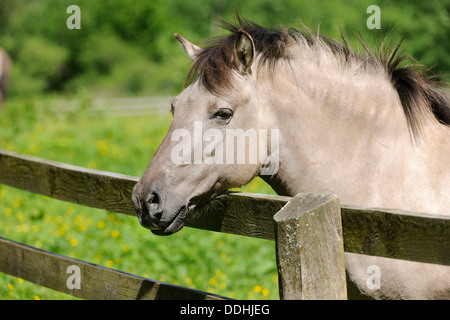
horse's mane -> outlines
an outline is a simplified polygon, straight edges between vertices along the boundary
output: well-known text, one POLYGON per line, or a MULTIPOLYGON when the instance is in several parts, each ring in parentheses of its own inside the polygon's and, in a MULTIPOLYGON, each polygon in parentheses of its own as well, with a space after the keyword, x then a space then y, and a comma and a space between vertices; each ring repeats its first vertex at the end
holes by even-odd
POLYGON ((403 52, 400 49, 402 41, 398 42, 394 47, 390 46, 390 40, 384 40, 375 53, 370 49, 358 33, 358 37, 365 50, 364 54, 356 53, 349 44, 344 35, 342 43, 328 37, 320 35, 305 27, 303 32, 297 29, 281 27, 277 28, 269 28, 263 27, 236 14, 237 18, 236 24, 220 20, 222 28, 230 32, 229 35, 208 40, 205 47, 198 55, 187 77, 187 83, 199 79, 209 92, 219 93, 232 87, 232 70, 238 70, 237 62, 234 57, 234 46, 240 30, 247 32, 252 38, 255 46, 255 50, 260 56, 260 64, 265 64, 274 69, 278 60, 291 58, 287 49, 293 42, 302 43, 309 47, 315 47, 330 52, 346 65, 358 64, 360 70, 371 68, 383 68, 398 94, 410 128, 415 135, 420 131, 421 116, 428 110, 432 112, 437 120, 446 125, 450 126, 450 107, 445 96, 436 89, 443 85, 433 76, 425 76, 426 70, 403 52))

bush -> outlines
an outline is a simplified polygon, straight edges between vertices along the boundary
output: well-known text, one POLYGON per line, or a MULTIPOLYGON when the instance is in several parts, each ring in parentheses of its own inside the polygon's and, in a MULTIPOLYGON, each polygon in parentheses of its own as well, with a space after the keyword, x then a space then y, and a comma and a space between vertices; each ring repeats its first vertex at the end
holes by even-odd
POLYGON ((11 95, 19 95, 26 96, 40 93, 54 89, 62 80, 63 74, 69 55, 68 50, 42 37, 31 37, 23 40, 24 41, 18 49, 18 53, 15 59, 11 75, 11 95))
POLYGON ((345 3, 328 0, 313 2, 286 0, 283 6, 270 0, 252 1, 223 0, 211 2, 200 0, 181 2, 177 0, 154 0, 150 1, 118 0, 100 1, 80 0, 75 2, 81 8, 81 30, 68 30, 66 26, 67 8, 74 1, 64 0, 53 0, 31 1, 26 0, 0 1, 0 44, 10 53, 15 63, 11 88, 13 95, 38 93, 51 91, 62 92, 93 91, 97 88, 119 94, 174 94, 180 90, 189 64, 180 52, 172 34, 177 32, 195 42, 224 33, 213 22, 215 16, 233 21, 234 10, 238 9, 242 15, 264 26, 276 26, 281 24, 291 27, 301 27, 301 21, 314 30, 320 25, 320 33, 339 39, 340 30, 355 30, 355 24, 367 40, 375 40, 393 28, 398 39, 407 34, 404 44, 405 51, 428 67, 436 65, 436 72, 448 73, 450 63, 447 54, 449 44, 447 40, 450 26, 445 1, 414 2, 401 0, 384 4, 378 3, 381 10, 381 30, 370 30, 366 29, 367 8, 373 1, 350 0, 345 3))

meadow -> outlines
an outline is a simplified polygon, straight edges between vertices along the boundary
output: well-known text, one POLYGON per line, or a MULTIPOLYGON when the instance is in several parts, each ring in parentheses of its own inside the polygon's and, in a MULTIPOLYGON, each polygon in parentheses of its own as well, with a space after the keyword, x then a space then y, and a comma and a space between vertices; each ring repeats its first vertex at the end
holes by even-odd
MULTIPOLYGON (((187 228, 169 237, 158 237, 140 226, 136 218, 61 201, 0 185, 0 236, 24 243, 45 250, 157 280, 164 281, 239 299, 278 299, 278 286, 274 242, 187 228)), ((0 148, 16 152, 85 167, 141 177, 171 122, 170 105, 164 110, 149 111, 142 115, 128 116, 115 116, 106 108, 93 108, 91 99, 72 101, 69 109, 66 102, 58 97, 47 97, 40 100, 16 99, 8 101, 0 112, 0 148)), ((0 299, 72 299, 73 297, 0 273, 0 299)), ((274 193, 265 183, 258 179, 241 189, 248 192, 274 193)))

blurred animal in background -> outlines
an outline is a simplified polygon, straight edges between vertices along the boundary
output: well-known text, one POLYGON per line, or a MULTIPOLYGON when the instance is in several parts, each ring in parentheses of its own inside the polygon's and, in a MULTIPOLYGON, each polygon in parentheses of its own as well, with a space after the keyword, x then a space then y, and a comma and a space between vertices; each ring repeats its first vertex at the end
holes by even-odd
POLYGON ((10 58, 6 51, 4 49, 0 48, 0 105, 5 100, 7 95, 8 79, 9 71, 12 63, 10 58))

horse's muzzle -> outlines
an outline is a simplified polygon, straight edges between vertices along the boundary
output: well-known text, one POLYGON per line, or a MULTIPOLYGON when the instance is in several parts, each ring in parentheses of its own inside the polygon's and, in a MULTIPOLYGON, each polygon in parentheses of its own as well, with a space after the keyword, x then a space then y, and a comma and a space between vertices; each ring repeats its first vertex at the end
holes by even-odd
POLYGON ((188 210, 188 206, 181 206, 175 210, 167 208, 164 211, 164 199, 161 193, 155 188, 151 188, 149 192, 143 192, 139 181, 133 189, 132 199, 134 204, 135 211, 141 225, 146 228, 151 230, 154 234, 161 235, 170 235, 180 230, 184 225, 184 219, 186 216, 188 210))

